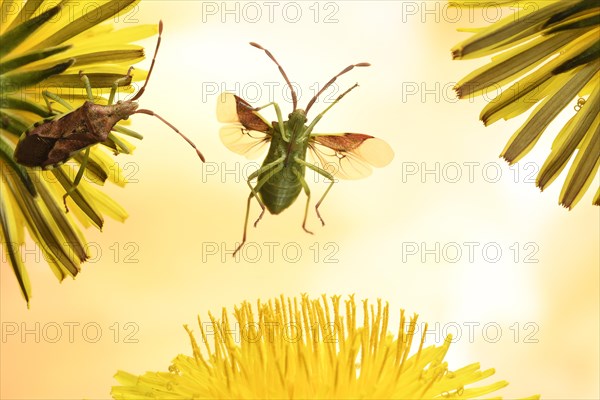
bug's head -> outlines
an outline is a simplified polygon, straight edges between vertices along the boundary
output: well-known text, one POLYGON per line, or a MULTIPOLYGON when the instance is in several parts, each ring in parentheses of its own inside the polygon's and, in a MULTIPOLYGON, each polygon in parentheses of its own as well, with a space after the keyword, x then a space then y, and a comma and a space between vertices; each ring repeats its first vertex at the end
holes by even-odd
POLYGON ((302 109, 295 109, 293 112, 288 115, 288 120, 290 125, 294 126, 298 125, 299 126, 304 126, 304 125, 307 121, 307 117, 306 112, 302 109))
POLYGON ((137 111, 138 107, 138 103, 133 101, 118 101, 115 105, 115 114, 121 119, 126 119, 137 111))

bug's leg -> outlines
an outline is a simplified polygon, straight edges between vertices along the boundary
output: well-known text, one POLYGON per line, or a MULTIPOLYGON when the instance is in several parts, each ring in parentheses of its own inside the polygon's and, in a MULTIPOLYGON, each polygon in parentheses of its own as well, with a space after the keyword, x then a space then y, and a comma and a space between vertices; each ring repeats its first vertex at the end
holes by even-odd
POLYGON ((275 102, 271 102, 267 104, 259 107, 252 108, 252 111, 259 111, 270 106, 273 106, 276 112, 277 118, 278 123, 280 127, 281 134, 283 138, 286 142, 289 141, 289 137, 286 132, 282 114, 279 105, 275 102))
POLYGON ((79 72, 79 76, 83 83, 86 90, 86 93, 89 101, 94 102, 94 97, 92 91, 91 85, 88 77, 80 70, 79 72))
POLYGON ((304 231, 310 234, 313 234, 313 232, 309 231, 306 227, 307 218, 309 206, 311 195, 310 189, 304 178, 297 170, 293 169, 293 172, 300 182, 307 196, 307 199, 305 209, 304 217, 302 227, 304 231))
POLYGON ((122 83, 126 83, 131 80, 131 72, 133 69, 133 67, 130 67, 126 75, 125 76, 118 79, 112 85, 108 101, 108 105, 112 105, 117 92, 118 88, 121 84, 122 83))
POLYGON ((248 198, 245 219, 242 242, 236 249, 233 254, 234 257, 246 241, 250 207, 251 201, 254 196, 256 198, 262 210, 259 217, 254 224, 255 227, 264 214, 266 207, 258 195, 259 190, 270 177, 269 174, 258 181, 255 187, 252 186, 251 181, 263 173, 272 170, 271 174, 275 173, 283 168, 282 163, 286 156, 283 156, 273 162, 263 166, 249 176, 247 180, 247 183, 251 190, 251 192, 248 198))
POLYGON ((319 114, 318 114, 308 127, 305 133, 307 135, 309 135, 312 131, 314 127, 317 123, 325 114, 328 111, 336 104, 346 95, 351 91, 357 87, 358 87, 358 84, 355 84, 340 95, 324 110, 319 114))
POLYGON ((49 111, 52 115, 53 111, 51 105, 50 100, 53 100, 64 106, 67 110, 73 110, 73 107, 67 102, 59 96, 53 93, 46 90, 45 90, 41 92, 44 99, 48 108, 49 111))
POLYGON ((315 207, 316 212, 318 217, 322 223, 322 225, 325 225, 324 221, 319 212, 319 207, 330 190, 335 182, 335 179, 333 175, 325 170, 297 157, 295 159, 298 163, 307 167, 327 178, 331 181, 328 187, 320 199, 317 203, 315 207))
POLYGON ((83 176, 83 174, 88 163, 90 151, 91 147, 88 147, 85 151, 81 164, 74 181, 73 180, 73 185, 69 188, 63 196, 63 201, 65 209, 68 214, 69 210, 66 201, 67 197, 71 196, 71 194, 75 191, 83 176))

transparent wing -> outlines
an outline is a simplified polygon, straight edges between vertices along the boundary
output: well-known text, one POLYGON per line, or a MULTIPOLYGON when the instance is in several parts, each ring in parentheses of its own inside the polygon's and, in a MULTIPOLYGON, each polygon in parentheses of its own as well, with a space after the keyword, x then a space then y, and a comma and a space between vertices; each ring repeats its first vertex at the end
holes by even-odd
POLYGON ((392 161, 394 153, 390 146, 384 141, 369 135, 354 133, 342 133, 338 134, 312 134, 309 143, 309 152, 317 165, 341 179, 359 179, 370 175, 373 167, 384 167, 392 161))
POLYGON ((231 93, 223 93, 218 97, 217 108, 217 120, 227 124, 220 129, 220 137, 224 145, 230 150, 234 152, 245 156, 250 159, 260 156, 271 139, 271 125, 257 112, 255 112, 250 104, 241 98, 231 93))

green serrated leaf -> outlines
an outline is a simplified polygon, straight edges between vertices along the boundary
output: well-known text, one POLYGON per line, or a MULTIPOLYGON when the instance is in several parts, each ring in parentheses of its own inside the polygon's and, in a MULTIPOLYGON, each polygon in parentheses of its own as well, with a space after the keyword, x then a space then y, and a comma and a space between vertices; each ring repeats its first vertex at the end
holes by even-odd
MULTIPOLYGON (((71 47, 70 45, 65 45, 67 46, 62 46, 46 49, 39 51, 33 51, 28 53, 0 63, 0 75, 4 74, 18 68, 23 66, 46 58, 51 56, 65 51, 71 47)), ((62 60, 57 63, 67 62, 70 60, 62 60)))
POLYGON ((458 82, 455 88, 460 99, 482 93, 484 89, 494 86, 502 85, 511 80, 523 75, 580 34, 578 33, 570 33, 557 34, 551 37, 540 37, 533 40, 529 43, 496 57, 489 63, 473 72, 458 82))
POLYGON ((23 295, 28 305, 31 298, 31 286, 28 274, 24 264, 22 261, 19 246, 23 241, 17 230, 18 224, 15 218, 16 213, 12 206, 12 202, 7 195, 3 195, 9 190, 5 185, 4 177, 1 179, 0 185, 3 196, 0 196, 0 230, 3 239, 1 245, 9 259, 23 295))
POLYGON ((581 65, 591 62, 596 61, 600 58, 600 39, 591 46, 575 56, 567 60, 554 69, 552 73, 556 75, 562 73, 566 72, 581 65))
POLYGON ((551 153, 546 160, 541 169, 536 180, 536 185, 543 191, 561 172, 574 152, 580 144, 598 116, 598 109, 600 109, 600 85, 596 87, 584 105, 577 114, 565 126, 559 134, 560 140, 553 148, 551 153))
POLYGON ((590 65, 582 69, 571 77, 566 76, 552 85, 554 89, 532 113, 525 123, 511 138, 500 155, 511 164, 518 161, 521 158, 532 148, 548 126, 590 80, 599 69, 599 66, 590 65))
POLYGON ((521 14, 509 15, 496 23, 472 36, 452 49, 454 59, 461 59, 484 55, 486 51, 496 51, 503 46, 509 44, 513 44, 541 31, 544 23, 555 14, 564 10, 569 7, 568 1, 552 3, 529 12, 525 10, 519 11, 521 14))
POLYGON ((569 7, 562 11, 556 13, 544 24, 543 29, 559 23, 583 11, 599 7, 596 0, 579 0, 579 1, 571 3, 569 7))
POLYGON ((54 193, 50 193, 46 185, 41 184, 37 186, 41 197, 45 205, 52 216, 54 221, 64 237, 65 241, 64 244, 73 251, 75 256, 82 262, 88 258, 85 248, 85 241, 80 233, 74 229, 73 225, 68 219, 61 201, 60 205, 56 200, 56 197, 54 193))
POLYGON ((12 145, 7 142, 4 138, 0 136, 0 157, 7 165, 3 165, 2 175, 8 175, 12 173, 16 174, 33 197, 37 196, 37 192, 33 183, 24 167, 15 162, 13 157, 14 151, 12 145))
POLYGON ((563 186, 560 196, 560 204, 570 209, 576 205, 592 182, 600 166, 600 118, 597 116, 596 120, 582 142, 579 150, 563 186))
MULTIPOLYGON (((91 152, 88 161, 85 171, 87 177, 95 183, 103 186, 108 177, 108 174, 99 163, 94 160, 91 152)), ((84 161, 84 157, 81 151, 72 157, 80 164, 84 161)))
POLYGON ((117 14, 139 0, 112 0, 103 4, 84 15, 83 15, 67 25, 33 48, 38 49, 52 47, 63 43, 77 35, 110 18, 117 14))
MULTIPOLYGON (((14 28, 0 35, 0 42, 2 45, 0 48, 0 58, 1 58, 8 54, 31 35, 36 30, 53 17, 61 10, 60 6, 56 6, 43 13, 36 17, 27 20, 21 23, 14 28)), ((46 47, 53 47, 51 46, 43 46, 46 47)), ((60 42, 56 44, 62 43, 60 42)))
POLYGON ((45 108, 40 107, 38 104, 23 100, 14 97, 8 96, 2 96, 0 99, 0 108, 27 111, 45 118, 51 117, 53 115, 45 108))
MULTIPOLYGON (((70 196, 79 208, 85 213, 95 226, 101 230, 103 225, 103 219, 101 214, 88 196, 83 196, 78 187, 70 196)), ((73 185, 73 183, 65 173, 62 168, 58 167, 51 170, 54 175, 65 190, 69 190, 73 185)))
POLYGON ((7 29, 8 30, 12 29, 19 24, 30 19, 38 8, 40 7, 45 0, 27 0, 20 8, 19 14, 17 14, 11 24, 7 29))
POLYGON ((60 74, 72 65, 75 59, 70 60, 56 65, 52 67, 41 70, 23 72, 0 75, 0 92, 11 93, 15 91, 20 90, 25 87, 34 85, 49 78, 54 75, 60 74))
POLYGON ((11 133, 17 137, 20 137, 30 126, 27 120, 22 118, 16 114, 10 112, 5 109, 4 110, 0 109, 0 128, 5 130, 11 133))
MULTIPOLYGON (((120 79, 123 81, 119 82, 119 86, 129 86, 131 83, 131 79, 122 79, 122 78, 126 75, 107 73, 86 73, 85 75, 89 78, 91 86, 94 88, 111 88, 116 81, 120 79)), ((47 86, 78 88, 84 88, 85 86, 81 79, 79 74, 62 74, 49 77, 44 81, 47 86)))
POLYGON ((73 254, 64 243, 64 239, 61 234, 54 221, 48 215, 47 210, 43 210, 38 202, 30 195, 19 181, 8 179, 7 181, 25 219, 32 235, 40 246, 50 264, 53 265, 59 269, 54 268, 53 271, 59 279, 64 279, 65 275, 75 276, 79 271, 79 260, 72 258, 73 254))

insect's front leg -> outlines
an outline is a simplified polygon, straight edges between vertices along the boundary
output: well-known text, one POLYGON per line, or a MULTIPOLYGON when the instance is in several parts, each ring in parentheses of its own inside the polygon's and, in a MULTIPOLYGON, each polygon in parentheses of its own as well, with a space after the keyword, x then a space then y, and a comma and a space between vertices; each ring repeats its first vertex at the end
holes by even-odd
POLYGON ((68 110, 73 110, 73 107, 67 102, 59 96, 53 93, 46 90, 45 90, 41 92, 44 99, 48 108, 50 114, 51 114, 55 113, 53 112, 50 100, 53 100, 57 102, 63 106, 68 110))
POLYGON ((63 201, 65 209, 68 214, 69 210, 66 201, 69 196, 76 190, 82 178, 84 172, 89 160, 90 151, 91 147, 88 147, 85 151, 85 153, 81 162, 80 167, 73 182, 73 184, 66 192, 63 196, 63 201))
POLYGON ((306 227, 307 218, 309 206, 311 195, 310 189, 304 178, 301 173, 299 173, 296 169, 292 169, 293 172, 300 182, 307 196, 306 206, 305 207, 305 212, 302 227, 304 231, 310 234, 313 234, 313 232, 309 231, 306 227))
POLYGON ((277 117, 278 123, 280 127, 280 131, 283 138, 286 142, 289 142, 289 137, 286 132, 284 123, 280 107, 279 106, 276 102, 272 102, 260 107, 252 108, 253 111, 259 111, 267 107, 272 106, 274 107, 277 117))
POLYGON ((131 72, 133 69, 133 67, 130 67, 126 75, 125 76, 118 79, 112 85, 108 101, 108 105, 112 105, 117 92, 119 86, 123 83, 130 81, 131 77, 131 72))
POLYGON ((258 195, 260 189, 272 175, 280 171, 283 167, 283 161, 285 160, 285 156, 283 156, 268 164, 263 166, 249 176, 247 180, 247 183, 251 190, 251 192, 248 198, 246 212, 242 242, 236 249, 233 254, 234 257, 246 241, 247 235, 247 229, 249 218, 250 205, 253 197, 257 199, 262 211, 257 220, 255 221, 254 226, 256 227, 258 222, 262 219, 266 208, 264 204, 258 195), (265 176, 257 182, 256 186, 252 187, 251 181, 266 172, 270 172, 270 175, 265 176))
POLYGON ((298 157, 295 157, 295 161, 302 165, 307 167, 314 171, 327 178, 331 181, 328 187, 320 199, 317 203, 315 207, 316 212, 318 217, 322 223, 323 227, 325 225, 324 221, 319 212, 319 207, 328 193, 335 182, 335 179, 333 175, 325 170, 303 160, 298 157))

